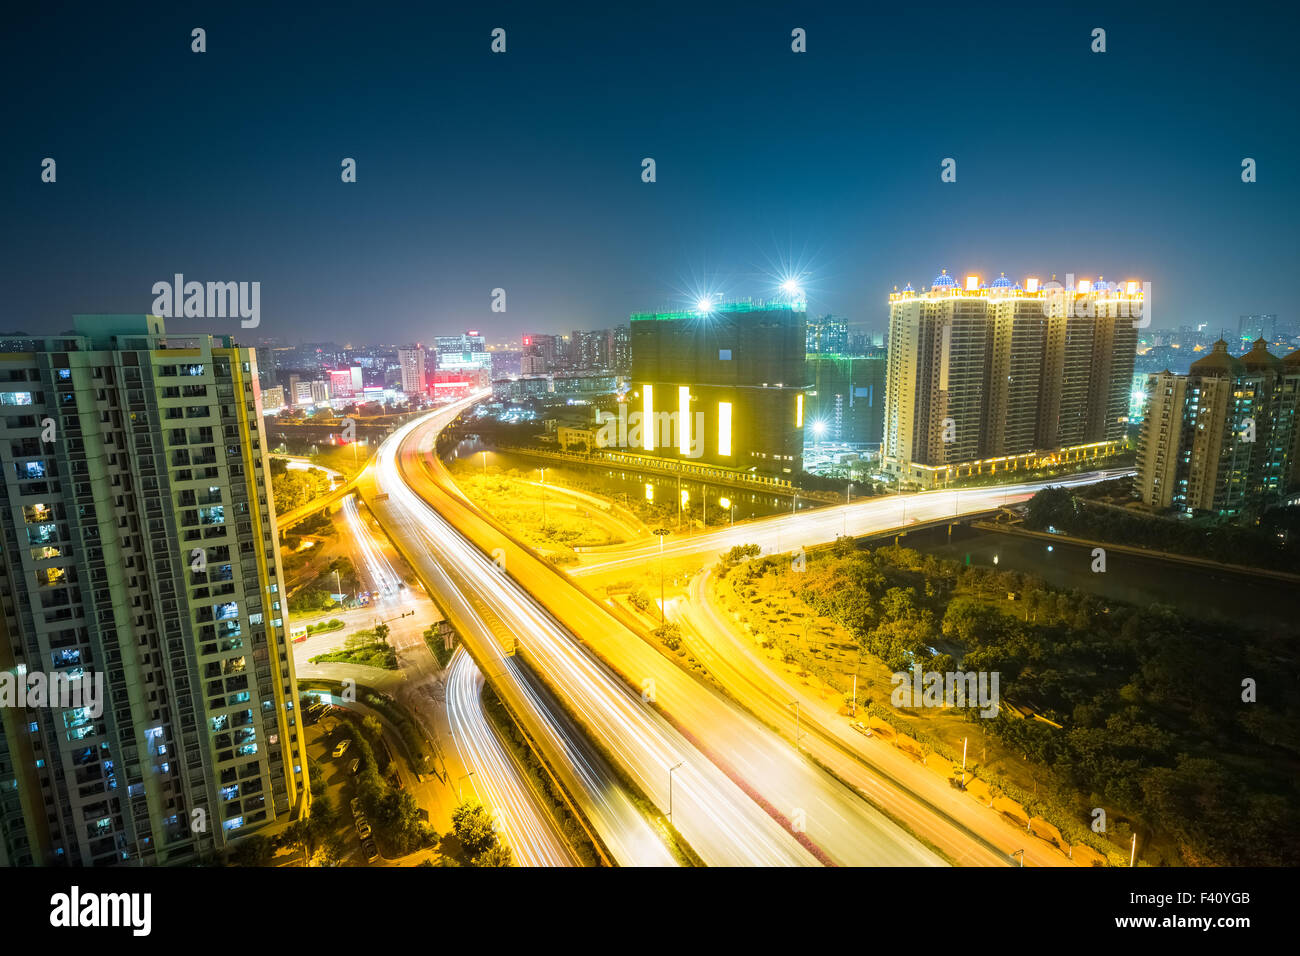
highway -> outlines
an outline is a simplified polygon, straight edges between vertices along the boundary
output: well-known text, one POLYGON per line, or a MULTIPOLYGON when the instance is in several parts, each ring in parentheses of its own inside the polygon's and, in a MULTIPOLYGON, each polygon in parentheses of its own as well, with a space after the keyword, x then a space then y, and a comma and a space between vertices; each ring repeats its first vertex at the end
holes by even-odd
POLYGON ((446 705, 453 739, 462 766, 473 771, 466 781, 482 804, 492 812, 501 830, 505 842, 511 847, 516 865, 535 866, 570 866, 576 862, 550 815, 538 805, 537 797, 523 777, 523 770, 498 737, 484 711, 481 696, 485 679, 463 647, 458 647, 449 666, 446 687, 446 705))
MULTIPOLYGON (((686 536, 669 535, 663 542, 664 559, 694 556, 716 557, 736 545, 758 544, 765 554, 780 553, 827 543, 842 535, 856 536, 906 529, 910 526, 992 512, 1000 507, 1023 502, 1048 485, 1075 487, 1131 473, 1131 469, 1115 469, 1046 480, 991 487, 933 491, 862 499, 851 504, 823 507, 747 521, 741 524, 686 536)), ((605 546, 583 550, 580 566, 572 567, 568 573, 579 576, 641 566, 660 559, 658 539, 647 543, 605 546)))
MULTIPOLYGON (((681 764, 672 777, 673 822, 698 854, 712 865, 772 865, 826 863, 849 865, 942 865, 942 859, 721 694, 684 673, 563 576, 497 528, 456 489, 431 451, 443 416, 433 416, 401 430, 404 479, 437 509, 436 543, 469 585, 496 612, 542 680, 568 702, 605 751, 611 753, 661 809, 667 810, 670 768, 681 764), (631 687, 645 688, 658 706, 647 705, 631 687), (473 539, 473 546, 449 528, 448 521, 473 539), (486 554, 495 554, 508 570, 507 575, 486 554)), ((379 474, 386 475, 394 461, 380 449, 379 474)))
MULTIPOLYGON (((498 694, 525 727, 612 857, 619 865, 672 866, 677 862, 662 838, 639 811, 602 755, 588 742, 572 720, 544 690, 533 685, 515 657, 502 654, 499 633, 504 627, 494 608, 468 582, 484 571, 473 566, 477 557, 436 512, 407 488, 396 459, 401 442, 412 426, 408 424, 387 438, 362 482, 363 494, 376 516, 430 591, 479 665, 491 679, 498 694)), ((417 421, 434 423, 440 428, 468 403, 458 403, 417 421)))
MULTIPOLYGON (((457 651, 447 671, 443 694, 435 694, 439 671, 422 633, 433 607, 419 588, 408 588, 385 552, 385 544, 360 512, 355 494, 344 499, 339 513, 347 528, 346 538, 363 587, 380 594, 371 607, 343 613, 345 620, 356 616, 364 626, 367 616, 381 617, 393 611, 403 616, 394 618, 388 640, 398 650, 400 667, 396 686, 370 675, 366 669, 337 664, 324 666, 396 692, 435 736, 438 722, 429 711, 445 696, 445 710, 455 750, 450 782, 468 786, 497 820, 504 842, 511 847, 516 866, 569 866, 578 864, 550 812, 528 783, 524 771, 501 740, 485 714, 480 696, 484 681, 474 662, 462 649, 457 651)), ((307 657, 340 643, 341 633, 325 633, 294 647, 300 673, 323 669, 307 663, 307 657)))
POLYGON ((799 701, 801 746, 850 784, 902 820, 912 831, 921 834, 961 866, 1010 866, 1014 852, 1025 849, 1025 866, 1063 866, 1071 862, 1055 848, 1026 834, 1023 829, 950 787, 947 780, 878 737, 869 738, 852 729, 850 721, 839 714, 840 696, 828 700, 801 682, 791 681, 774 669, 755 648, 751 637, 738 631, 708 596, 708 572, 692 580, 689 600, 671 602, 669 613, 683 625, 684 643, 709 672, 759 716, 795 736, 790 717, 792 702, 799 701))

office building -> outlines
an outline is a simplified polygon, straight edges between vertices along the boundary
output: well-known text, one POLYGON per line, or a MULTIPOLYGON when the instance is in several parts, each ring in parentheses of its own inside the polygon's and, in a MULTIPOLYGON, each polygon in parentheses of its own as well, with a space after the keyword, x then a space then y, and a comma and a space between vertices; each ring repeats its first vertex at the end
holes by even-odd
POLYGON ((1033 277, 1022 286, 1002 275, 986 285, 972 275, 961 285, 944 271, 921 293, 909 286, 891 294, 883 452, 885 471, 926 487, 961 477, 1087 460, 1118 451, 1124 441, 1143 292, 1139 284, 1081 280, 1077 288, 1063 289, 1054 283, 1044 290, 1033 277))
POLYGON ((88 686, 103 679, 103 707, 0 708, 0 839, 8 863, 74 865, 187 863, 294 816, 309 802, 306 757, 281 592, 281 571, 255 355, 223 336, 168 336, 158 316, 75 316, 73 334, 23 341, 0 339, 0 461, 6 505, 0 512, 0 669, 17 675, 54 674, 88 686))
POLYGON ((781 476, 798 475, 802 469, 807 371, 805 363, 806 307, 802 299, 773 302, 734 302, 701 304, 696 310, 667 313, 639 313, 631 316, 632 362, 630 409, 641 413, 640 453, 658 456, 697 460, 714 465, 781 476))
POLYGON ((1300 420, 1300 350, 1280 358, 1269 352, 1262 337, 1242 357, 1231 356, 1226 342, 1220 339, 1209 354, 1193 362, 1187 376, 1165 371, 1147 378, 1147 399, 1137 451, 1137 486, 1142 502, 1156 509, 1172 509, 1188 515, 1207 513, 1228 517, 1278 501, 1300 481, 1300 420))

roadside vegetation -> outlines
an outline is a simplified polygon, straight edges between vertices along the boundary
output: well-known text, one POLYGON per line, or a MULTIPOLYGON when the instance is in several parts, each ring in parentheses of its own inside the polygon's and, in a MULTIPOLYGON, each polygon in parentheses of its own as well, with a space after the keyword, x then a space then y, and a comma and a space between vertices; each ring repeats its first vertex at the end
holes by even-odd
POLYGON ((571 810, 559 786, 535 754, 500 700, 489 686, 485 685, 482 696, 485 712, 526 770, 528 781, 535 793, 542 797, 548 809, 556 820, 567 844, 573 848, 583 866, 602 866, 598 852, 584 828, 571 810))
POLYGON ((366 629, 355 632, 346 638, 343 648, 309 658, 311 663, 322 663, 331 662, 348 663, 390 670, 395 670, 398 666, 396 651, 387 641, 388 625, 382 623, 371 629, 366 629))
POLYGON ((287 459, 272 456, 270 462, 273 500, 277 514, 284 515, 306 505, 329 492, 331 483, 325 471, 316 468, 302 469, 289 469, 287 459))
POLYGON ((1056 590, 1030 575, 962 565, 891 545, 862 553, 847 539, 809 556, 805 572, 796 572, 787 558, 764 558, 720 567, 719 597, 760 645, 804 674, 846 693, 858 671, 858 703, 949 760, 960 760, 963 738, 972 743, 969 768, 1062 829, 1072 842, 1099 843, 1088 828, 1094 807, 1105 808, 1110 824, 1101 851, 1126 863, 1129 833, 1139 831, 1144 862, 1180 865, 1280 865, 1295 857, 1300 839, 1300 732, 1295 731, 1300 695, 1295 684, 1297 634, 1265 633, 1186 617, 1172 607, 1127 605, 1077 591, 1056 590), (995 719, 981 719, 976 708, 896 708, 891 705, 889 675, 918 666, 927 671, 999 671, 1002 705, 995 719), (1257 680, 1257 703, 1243 703, 1245 678, 1257 680))

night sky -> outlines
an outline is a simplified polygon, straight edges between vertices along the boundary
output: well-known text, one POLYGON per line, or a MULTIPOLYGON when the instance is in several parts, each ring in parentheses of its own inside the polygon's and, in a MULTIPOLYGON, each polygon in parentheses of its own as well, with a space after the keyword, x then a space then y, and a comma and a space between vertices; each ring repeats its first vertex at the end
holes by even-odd
POLYGON ((295 13, 225 4, 162 8, 146 17, 130 6, 25 5, 0 45, 5 86, 0 330, 52 333, 69 326, 73 312, 148 312, 153 283, 183 272, 187 279, 261 281, 261 328, 241 334, 236 321, 172 320, 168 328, 237 332, 241 340, 400 342, 476 328, 497 342, 526 332, 611 326, 638 310, 688 306, 702 290, 762 298, 789 269, 806 274, 810 310, 881 328, 894 285, 927 286, 941 267, 958 274, 1143 278, 1154 282, 1155 325, 1234 325, 1239 313, 1274 312, 1293 320, 1297 251, 1297 65, 1291 27, 1270 5, 1240 4, 1204 16, 1186 5, 1135 13, 1130 3, 992 10, 915 3, 882 12, 866 4, 618 4, 614 11, 549 12, 551 4, 471 5, 469 13, 356 3, 295 13), (190 53, 190 29, 206 28, 208 53, 190 53), (339 181, 343 156, 358 160, 358 183, 339 181), (507 53, 490 53, 491 29, 507 29, 507 53), (940 183, 942 158, 957 159, 957 183, 940 183), (1258 183, 1242 184, 1242 157, 1258 161, 1258 183), (1107 29, 1107 53, 1090 52, 1092 28, 1107 29), (806 29, 808 53, 791 53, 792 28, 806 29), (57 183, 40 182, 41 160, 57 159, 57 183), (508 312, 490 312, 492 288, 506 289, 508 312), (641 158, 655 158, 658 182, 641 182, 641 158))

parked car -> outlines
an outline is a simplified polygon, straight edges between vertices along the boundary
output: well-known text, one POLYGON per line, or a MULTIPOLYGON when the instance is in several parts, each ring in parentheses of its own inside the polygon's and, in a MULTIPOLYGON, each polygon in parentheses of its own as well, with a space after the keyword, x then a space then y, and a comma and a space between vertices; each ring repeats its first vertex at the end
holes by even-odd
POLYGON ((359 815, 361 812, 361 802, 359 797, 354 797, 350 802, 350 807, 354 817, 359 815))
POLYGON ((370 837, 372 833, 372 829, 367 822, 362 821, 357 826, 357 831, 360 838, 365 839, 370 837))
POLYGON ((333 757, 336 758, 342 757, 349 747, 351 740, 352 739, 348 738, 339 743, 333 751, 333 757))
POLYGON ((359 759, 353 759, 349 767, 349 772, 354 775, 357 773, 359 766, 359 759))
POLYGON ((367 862, 372 862, 379 857, 378 851, 373 841, 365 840, 362 845, 362 848, 366 858, 367 862))

